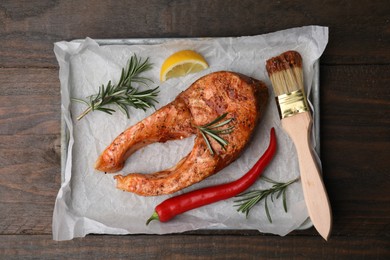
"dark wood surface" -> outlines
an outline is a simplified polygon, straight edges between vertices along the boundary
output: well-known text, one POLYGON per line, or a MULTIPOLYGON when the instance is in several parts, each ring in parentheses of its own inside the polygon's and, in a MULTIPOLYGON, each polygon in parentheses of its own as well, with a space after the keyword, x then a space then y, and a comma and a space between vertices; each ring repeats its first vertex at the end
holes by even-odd
POLYGON ((307 1, 262 1, 250 0, 230 1, 226 0, 212 1, 113 1, 25 1, 1 0, 0 5, 0 259, 36 258, 41 259, 79 258, 200 259, 213 258, 220 259, 297 258, 318 259, 390 259, 390 18, 390 4, 388 0, 368 1, 319 0, 307 1), (329 43, 321 60, 321 156, 325 182, 333 209, 334 224, 331 239, 327 242, 323 241, 313 229, 293 232, 285 237, 269 235, 249 230, 204 230, 162 236, 146 235, 119 236, 93 235, 64 242, 54 242, 51 237, 52 214, 56 195, 60 186, 60 85, 58 77, 58 67, 53 51, 53 42, 87 37, 107 38, 230 36, 255 35, 293 27, 313 24, 328 26, 330 31, 329 43))

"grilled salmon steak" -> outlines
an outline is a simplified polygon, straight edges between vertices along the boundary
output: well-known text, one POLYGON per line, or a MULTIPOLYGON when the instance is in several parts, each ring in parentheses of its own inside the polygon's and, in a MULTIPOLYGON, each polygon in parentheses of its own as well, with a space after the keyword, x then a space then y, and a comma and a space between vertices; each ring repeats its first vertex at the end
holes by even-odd
POLYGON ((150 174, 131 173, 126 176, 116 175, 117 188, 145 196, 153 196, 173 193, 201 181, 219 171, 238 158, 251 136, 266 106, 268 98, 268 90, 263 82, 237 73, 225 71, 219 71, 207 75, 199 79, 188 88, 177 96, 175 100, 161 108, 151 115, 130 127, 118 136, 104 151, 99 157, 95 165, 95 169, 106 172, 116 172, 123 168, 125 160, 133 153, 139 149, 151 143, 185 138, 195 134, 194 146, 191 152, 171 168, 158 172, 150 174), (226 119, 233 118, 229 125, 234 127, 232 132, 222 136, 229 143, 223 148, 213 138, 208 139, 215 153, 209 150, 206 143, 197 127, 209 123, 226 112, 226 119))

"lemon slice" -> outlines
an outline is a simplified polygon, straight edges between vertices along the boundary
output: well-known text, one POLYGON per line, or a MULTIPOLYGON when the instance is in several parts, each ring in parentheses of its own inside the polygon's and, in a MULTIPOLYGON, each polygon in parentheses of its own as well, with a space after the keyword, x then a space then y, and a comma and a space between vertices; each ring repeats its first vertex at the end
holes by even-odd
POLYGON ((183 50, 173 54, 166 59, 161 67, 160 78, 161 81, 165 81, 171 78, 179 77, 184 76, 191 73, 195 73, 203 70, 208 68, 208 64, 201 54, 191 50, 183 50))

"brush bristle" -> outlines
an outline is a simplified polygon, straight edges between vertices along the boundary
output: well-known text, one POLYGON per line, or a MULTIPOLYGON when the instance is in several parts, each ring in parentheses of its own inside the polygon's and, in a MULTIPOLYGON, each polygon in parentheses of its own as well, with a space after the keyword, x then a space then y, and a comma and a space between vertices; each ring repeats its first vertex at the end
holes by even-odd
POLYGON ((298 52, 294 51, 288 51, 276 57, 269 59, 266 63, 266 67, 268 74, 273 86, 276 97, 283 94, 288 94, 294 91, 303 90, 304 86, 303 78, 302 65, 302 60, 301 56, 298 52))

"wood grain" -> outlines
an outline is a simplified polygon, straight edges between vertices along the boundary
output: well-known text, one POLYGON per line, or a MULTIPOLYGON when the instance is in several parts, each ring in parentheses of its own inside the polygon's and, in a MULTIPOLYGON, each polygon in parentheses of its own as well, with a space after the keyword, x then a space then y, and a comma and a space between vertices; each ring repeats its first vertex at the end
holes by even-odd
POLYGON ((254 235, 250 236, 227 236, 219 235, 213 236, 191 235, 173 235, 157 236, 145 235, 123 236, 89 236, 85 238, 62 242, 52 241, 50 236, 46 235, 29 236, 25 235, 11 235, 0 241, 0 254, 7 259, 30 258, 37 255, 41 259, 149 259, 269 259, 273 258, 282 259, 383 259, 390 257, 389 241, 370 238, 364 239, 357 237, 348 238, 344 237, 332 237, 329 242, 324 242, 320 237, 316 238, 304 236, 290 236, 286 237, 254 235))
POLYGON ((351 1, 320 0, 306 1, 261 1, 245 0, 237 1, 231 0, 171 1, 167 0, 123 1, 108 0, 104 1, 91 0, 82 2, 61 0, 57 1, 43 0, 38 2, 5 0, 0 2, 0 67, 52 67, 57 65, 53 52, 53 42, 89 37, 94 38, 191 37, 241 36, 262 34, 293 27, 308 25, 321 25, 330 27, 330 40, 322 62, 329 64, 388 64, 390 59, 388 48, 390 44, 390 5, 385 1, 359 1, 358 5, 351 1))
MULTIPOLYGON (((390 154, 390 103, 388 99, 390 80, 390 66, 321 66, 321 147, 324 181, 330 197, 334 219, 333 236, 376 236, 385 237, 389 235, 390 211, 389 206, 390 196, 387 190, 389 186, 387 154, 390 154), (373 79, 377 75, 383 75, 367 82, 368 77, 373 79), (365 81, 365 88, 359 83, 365 81)), ((60 186, 60 100, 58 74, 57 69, 0 69, 0 91, 5 95, 0 97, 0 184, 0 234, 50 234, 52 213, 56 194, 60 186), (14 84, 12 80, 17 75, 24 75, 14 84)), ((306 232, 296 232, 296 234, 317 234, 312 231, 306 232)))
POLYGON ((322 0, 304 1, 207 0, 193 1, 180 0, 106 1, 91 0, 81 1, 50 0, 28 1, 1 0, 0 5, 0 259, 84 259, 88 258, 101 259, 129 258, 144 259, 257 259, 261 258, 336 259, 390 259, 390 192, 389 163, 390 145, 390 6, 387 0, 369 1, 322 0), (53 51, 53 42, 81 38, 108 38, 233 36, 254 35, 310 24, 329 26, 330 34, 329 43, 321 60, 321 156, 324 180, 332 206, 334 223, 330 241, 325 243, 314 229, 293 232, 285 237, 263 234, 253 230, 200 230, 173 235, 140 235, 124 236, 90 235, 85 238, 57 243, 51 239, 51 225, 54 203, 60 184, 60 84, 58 78, 58 67, 53 51))
POLYGON ((0 200, 0 234, 34 234, 38 233, 51 234, 51 221, 55 198, 60 184, 60 90, 57 70, 53 69, 0 69, 0 200))
POLYGON ((390 93, 388 86, 390 82, 390 66, 322 66, 321 71, 321 150, 324 180, 328 191, 335 219, 333 235, 342 234, 357 234, 370 236, 374 235, 387 236, 390 231, 389 218, 385 216, 389 211, 390 194, 386 190, 390 183, 388 176, 389 170, 388 154, 390 154, 390 129, 389 102, 388 98, 390 93), (367 230, 356 231, 362 228, 367 230))
POLYGON ((0 94, 0 135, 31 134, 43 135, 59 133, 60 119, 60 86, 58 76, 58 71, 54 70, 38 69, 0 69, 0 94))
POLYGON ((298 158, 299 164, 300 180, 302 184, 302 188, 308 213, 313 225, 320 235, 326 240, 329 238, 332 227, 332 213, 326 189, 324 185, 319 167, 311 149, 310 138, 310 130, 313 124, 313 120, 310 111, 306 111, 304 112, 296 113, 292 116, 286 117, 281 119, 281 124, 284 130, 287 132, 294 144, 298 158))

